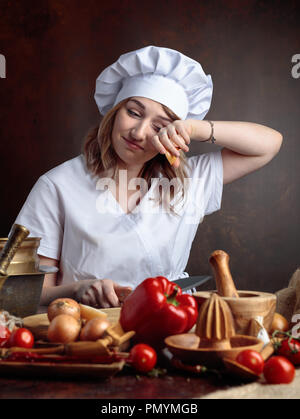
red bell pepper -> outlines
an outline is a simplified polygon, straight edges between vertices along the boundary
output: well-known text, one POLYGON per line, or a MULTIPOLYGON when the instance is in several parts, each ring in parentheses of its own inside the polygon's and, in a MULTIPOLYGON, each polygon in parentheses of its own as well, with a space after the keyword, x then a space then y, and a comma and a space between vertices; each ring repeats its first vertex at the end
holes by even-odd
POLYGON ((195 323, 198 315, 197 301, 191 295, 183 294, 180 287, 162 276, 152 278, 147 278, 125 299, 121 309, 120 318, 121 325, 124 331, 134 330, 136 332, 135 339, 137 341, 152 344, 163 344, 163 339, 168 336, 188 332, 195 323))

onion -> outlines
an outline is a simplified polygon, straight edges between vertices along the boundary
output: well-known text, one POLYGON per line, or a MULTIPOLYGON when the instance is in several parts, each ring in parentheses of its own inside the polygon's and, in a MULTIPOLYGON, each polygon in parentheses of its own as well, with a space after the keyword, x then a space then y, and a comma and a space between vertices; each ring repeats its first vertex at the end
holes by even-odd
POLYGON ((65 343, 76 341, 78 337, 81 329, 81 321, 69 315, 65 314, 59 314, 51 321, 49 326, 47 335, 50 342, 65 343))
POLYGON ((94 318, 90 320, 89 320, 82 329, 80 335, 80 340, 83 341, 95 341, 101 338, 108 327, 109 327, 110 323, 105 319, 98 318, 94 318))
POLYGON ((276 330, 282 331, 284 332, 289 330, 289 323, 285 317, 280 314, 275 312, 272 322, 271 327, 270 334, 271 334, 276 330))
POLYGON ((66 314, 71 316, 75 318, 76 319, 80 319, 81 315, 80 307, 78 303, 74 300, 70 298, 58 298, 51 302, 49 306, 48 307, 48 318, 50 322, 52 321, 55 316, 62 314, 66 314))

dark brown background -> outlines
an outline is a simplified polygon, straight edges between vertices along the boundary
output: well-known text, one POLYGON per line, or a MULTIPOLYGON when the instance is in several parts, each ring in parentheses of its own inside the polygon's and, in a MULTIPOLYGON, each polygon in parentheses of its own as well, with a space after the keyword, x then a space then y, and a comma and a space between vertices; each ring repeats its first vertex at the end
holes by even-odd
MULTIPOLYGON (((173 48, 200 61, 206 73, 212 75, 214 86, 212 107, 207 117, 214 120, 236 120, 258 122, 272 127, 283 133, 284 143, 280 153, 268 166, 249 176, 225 187, 221 211, 209 216, 199 228, 188 266, 190 274, 209 273, 208 255, 217 248, 225 249, 231 256, 231 269, 238 288, 243 289, 274 291, 287 285, 290 276, 299 264, 299 227, 300 199, 298 191, 300 139, 300 120, 299 116, 300 80, 291 77, 292 56, 300 52, 299 1, 218 0, 212 1, 122 1, 72 0, 6 1, 0 0, 0 53, 6 56, 8 77, 0 80, 0 147, 1 203, 0 236, 6 236, 26 197, 38 177, 51 168, 79 154, 83 137, 88 128, 99 120, 98 111, 93 99, 95 80, 102 69, 117 59, 119 54, 151 44, 173 48)), ((191 154, 211 150, 213 146, 193 143, 191 154)))

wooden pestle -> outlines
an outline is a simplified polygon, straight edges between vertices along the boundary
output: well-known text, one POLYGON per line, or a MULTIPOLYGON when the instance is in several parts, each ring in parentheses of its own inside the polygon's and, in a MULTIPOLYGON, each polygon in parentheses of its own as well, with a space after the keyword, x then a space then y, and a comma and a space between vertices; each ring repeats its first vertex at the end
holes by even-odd
POLYGON ((234 297, 238 298, 239 296, 234 284, 230 270, 229 265, 229 255, 225 252, 221 250, 216 250, 210 255, 209 261, 213 269, 216 283, 217 290, 219 295, 225 297, 234 297))
POLYGON ((65 345, 65 350, 68 355, 83 355, 87 356, 104 355, 109 355, 111 352, 110 347, 112 346, 119 347, 126 342, 127 342, 134 336, 135 332, 133 331, 124 332, 119 322, 114 325, 108 328, 105 332, 104 336, 96 341, 90 341, 72 342, 65 345))

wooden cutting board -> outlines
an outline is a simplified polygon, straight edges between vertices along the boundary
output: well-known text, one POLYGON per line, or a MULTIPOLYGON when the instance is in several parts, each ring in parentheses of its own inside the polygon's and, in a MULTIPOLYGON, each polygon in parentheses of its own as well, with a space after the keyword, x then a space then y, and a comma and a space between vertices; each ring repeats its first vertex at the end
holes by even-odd
MULTIPOLYGON (((35 339, 39 340, 39 339, 43 340, 47 340, 47 332, 49 324, 47 313, 40 314, 34 315, 23 318, 23 326, 29 329, 34 335, 35 339)), ((120 306, 115 308, 110 308, 104 309, 100 309, 107 314, 107 319, 112 325, 118 322, 120 315, 120 306)))

